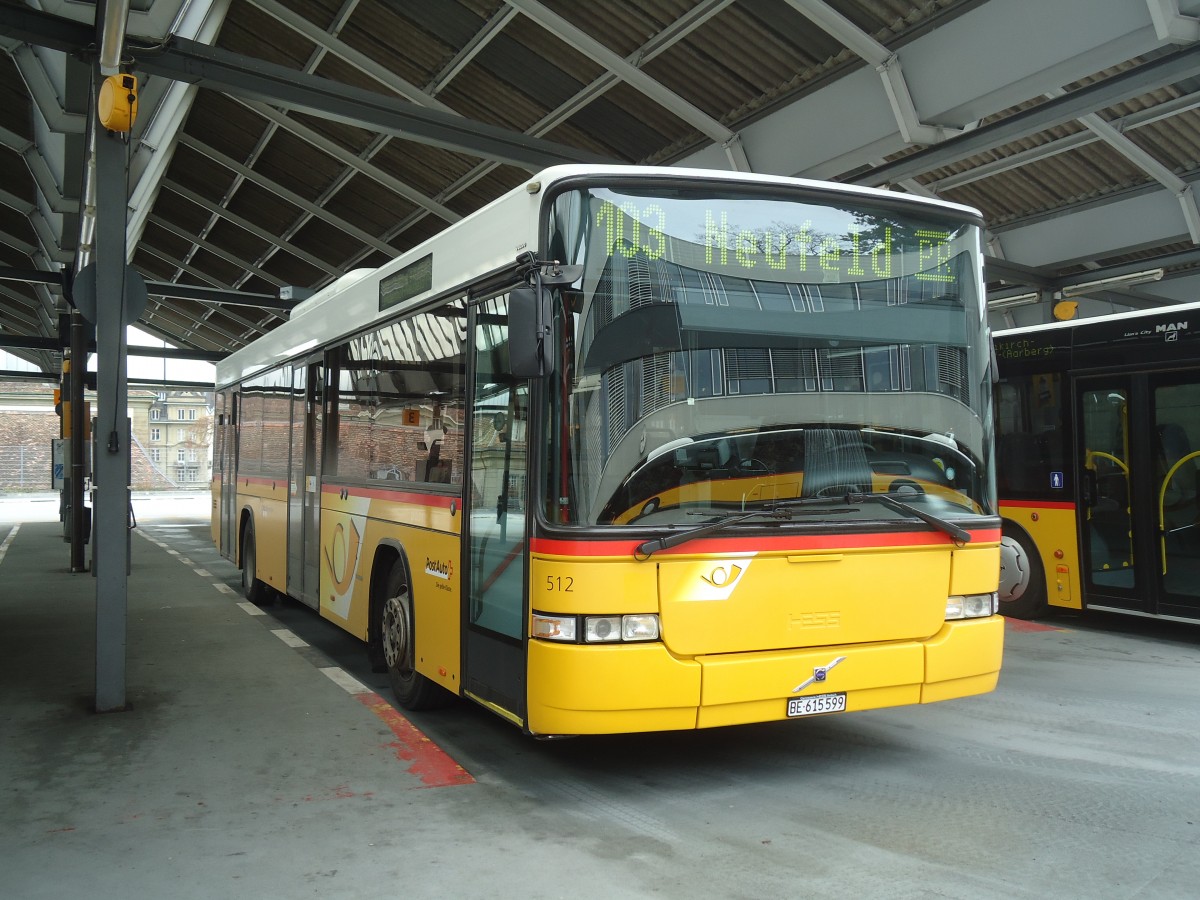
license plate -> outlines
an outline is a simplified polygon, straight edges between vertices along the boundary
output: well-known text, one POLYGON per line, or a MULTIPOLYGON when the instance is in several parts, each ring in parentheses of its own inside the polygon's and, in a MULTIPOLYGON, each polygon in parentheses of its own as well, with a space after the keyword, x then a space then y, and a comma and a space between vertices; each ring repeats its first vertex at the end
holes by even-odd
POLYGON ((787 717, 800 717, 827 713, 842 712, 846 710, 846 693, 836 693, 820 694, 788 699, 787 704, 787 717))

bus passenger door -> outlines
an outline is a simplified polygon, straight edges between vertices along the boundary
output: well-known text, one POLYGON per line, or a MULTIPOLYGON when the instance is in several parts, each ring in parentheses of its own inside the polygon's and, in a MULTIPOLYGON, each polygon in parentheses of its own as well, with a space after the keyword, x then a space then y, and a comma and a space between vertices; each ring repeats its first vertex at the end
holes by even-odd
POLYGON ((1135 556, 1135 539, 1131 503, 1134 498, 1131 489, 1131 433, 1130 408, 1132 392, 1128 378, 1111 379, 1081 379, 1078 383, 1077 401, 1081 433, 1079 531, 1088 604, 1138 610, 1142 606, 1136 589, 1141 560, 1135 556))
POLYGON ((323 434, 324 366, 311 360, 307 365, 297 365, 293 371, 291 448, 289 482, 287 592, 315 609, 319 604, 319 532, 321 455, 323 434))
POLYGON ((222 474, 221 493, 221 551, 223 556, 236 562, 239 554, 238 542, 237 477, 236 465, 237 459, 238 431, 236 410, 240 401, 240 395, 231 389, 224 393, 219 427, 223 429, 222 458, 219 462, 222 474))
POLYGON ((1153 518, 1153 529, 1157 538, 1155 570, 1159 576, 1159 598, 1154 613, 1192 618, 1200 617, 1200 372, 1168 374, 1152 380, 1150 390, 1153 402, 1153 420, 1147 429, 1155 456, 1153 489, 1150 496, 1153 518))
POLYGON ((527 548, 526 433, 529 405, 528 381, 514 379, 508 372, 508 317, 505 296, 486 301, 473 310, 474 355, 470 453, 464 497, 467 507, 464 564, 465 692, 515 723, 524 725, 526 704, 525 681, 525 596, 527 548))

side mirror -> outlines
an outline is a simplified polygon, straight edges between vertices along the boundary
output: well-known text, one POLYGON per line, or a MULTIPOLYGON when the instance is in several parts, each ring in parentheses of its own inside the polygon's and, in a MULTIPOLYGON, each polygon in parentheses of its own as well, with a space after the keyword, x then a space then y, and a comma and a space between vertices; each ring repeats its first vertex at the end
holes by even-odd
POLYGON ((509 355, 511 375, 520 378, 536 378, 551 374, 555 369, 554 350, 551 338, 551 313, 549 295, 546 291, 539 292, 531 288, 524 287, 511 290, 508 300, 509 324, 509 355))

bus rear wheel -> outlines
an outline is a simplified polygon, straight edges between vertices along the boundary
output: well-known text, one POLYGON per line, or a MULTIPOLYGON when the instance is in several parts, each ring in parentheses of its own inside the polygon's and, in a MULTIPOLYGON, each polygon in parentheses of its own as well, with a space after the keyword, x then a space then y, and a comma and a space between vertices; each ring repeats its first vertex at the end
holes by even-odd
POLYGON ((1016 618, 1029 619, 1036 618, 1047 611, 1047 599, 1046 582, 1040 557, 1032 540, 1020 530, 1006 525, 1002 533, 999 596, 999 610, 1002 615, 1016 618))
POLYGON ((449 696, 443 689, 415 669, 415 633, 412 603, 403 566, 396 562, 388 578, 380 616, 380 634, 383 657, 393 691, 400 705, 409 710, 429 709, 444 705, 449 696))
POLYGON ((270 589, 266 584, 257 578, 256 546, 253 523, 248 522, 242 536, 241 558, 242 562, 241 575, 241 584, 243 595, 251 602, 258 605, 266 603, 270 596, 270 589))

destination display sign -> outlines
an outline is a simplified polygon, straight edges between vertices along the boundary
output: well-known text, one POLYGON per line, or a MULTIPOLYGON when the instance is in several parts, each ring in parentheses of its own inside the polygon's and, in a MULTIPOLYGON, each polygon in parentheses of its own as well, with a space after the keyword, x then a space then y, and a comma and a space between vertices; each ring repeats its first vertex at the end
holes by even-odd
POLYGON ((755 279, 840 282, 884 280, 907 275, 921 281, 951 283, 959 280, 951 261, 965 249, 961 239, 965 229, 907 222, 899 215, 884 216, 859 210, 831 208, 802 203, 730 200, 711 203, 664 200, 596 203, 593 224, 611 254, 655 260, 663 258, 709 271, 737 272, 755 279))

